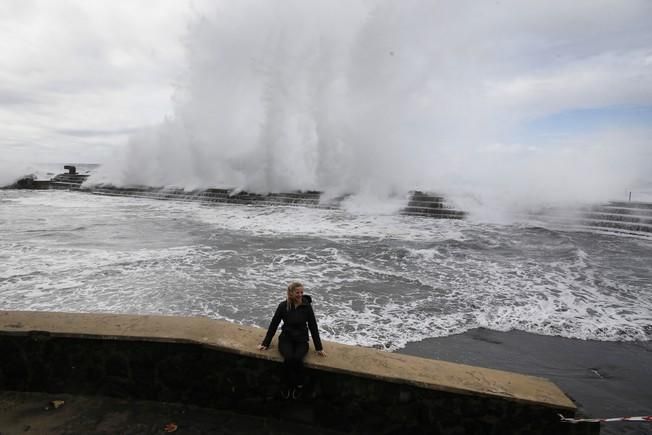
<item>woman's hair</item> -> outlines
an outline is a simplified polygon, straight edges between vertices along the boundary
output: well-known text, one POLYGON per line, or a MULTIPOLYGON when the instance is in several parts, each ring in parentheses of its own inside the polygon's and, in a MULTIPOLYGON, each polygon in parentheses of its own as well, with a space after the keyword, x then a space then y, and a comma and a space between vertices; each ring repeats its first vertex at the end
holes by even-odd
POLYGON ((287 289, 287 309, 289 310, 293 308, 294 308, 294 303, 292 299, 294 292, 297 288, 302 288, 303 284, 299 282, 294 282, 290 283, 287 289))

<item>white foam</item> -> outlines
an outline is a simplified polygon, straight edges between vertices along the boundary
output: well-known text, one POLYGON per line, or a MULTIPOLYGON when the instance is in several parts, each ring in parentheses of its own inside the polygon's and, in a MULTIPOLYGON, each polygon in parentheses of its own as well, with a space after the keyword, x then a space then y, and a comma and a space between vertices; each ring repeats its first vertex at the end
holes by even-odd
POLYGON ((304 280, 307 292, 312 294, 325 338, 359 345, 378 345, 394 350, 408 342, 457 333, 480 326, 498 330, 518 329, 541 334, 600 340, 649 340, 652 335, 652 275, 649 269, 652 245, 649 241, 518 226, 493 225, 398 216, 358 214, 343 211, 284 207, 216 206, 132 198, 105 197, 66 192, 0 192, 0 297, 2 309, 19 309, 152 313, 207 316, 266 327, 287 281, 304 280))
POLYGON ((226 206, 222 207, 202 207, 197 210, 197 217, 204 222, 209 223, 220 229, 249 232, 262 235, 303 235, 337 239, 346 238, 361 238, 415 240, 458 239, 463 238, 461 230, 466 226, 465 222, 450 220, 433 220, 410 216, 362 214, 351 213, 341 210, 329 210, 295 207, 279 207, 226 206))

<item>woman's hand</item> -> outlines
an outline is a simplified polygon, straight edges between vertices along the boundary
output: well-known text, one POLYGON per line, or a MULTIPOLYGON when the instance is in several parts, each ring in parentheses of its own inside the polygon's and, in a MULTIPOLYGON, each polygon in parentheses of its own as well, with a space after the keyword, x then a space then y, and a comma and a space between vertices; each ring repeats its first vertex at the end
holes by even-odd
POLYGON ((326 357, 326 354, 324 350, 320 350, 315 352, 317 353, 317 354, 322 357, 326 357))
POLYGON ((260 350, 264 351, 269 349, 269 346, 265 346, 261 344, 257 346, 257 349, 260 350))

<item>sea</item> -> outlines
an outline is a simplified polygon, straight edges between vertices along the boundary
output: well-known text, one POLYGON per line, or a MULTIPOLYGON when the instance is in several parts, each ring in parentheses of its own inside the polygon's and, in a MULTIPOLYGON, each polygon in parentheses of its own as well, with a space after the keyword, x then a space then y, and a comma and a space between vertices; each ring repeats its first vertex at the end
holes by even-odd
POLYGON ((399 352, 411 343, 460 336, 480 330, 596 342, 645 344, 644 356, 652 353, 652 239, 554 229, 528 222, 493 224, 464 220, 449 220, 356 211, 244 205, 217 205, 127 197, 111 197, 71 191, 0 190, 0 310, 130 313, 200 316, 267 328, 276 305, 284 298, 288 282, 301 281, 312 298, 323 339, 399 352))

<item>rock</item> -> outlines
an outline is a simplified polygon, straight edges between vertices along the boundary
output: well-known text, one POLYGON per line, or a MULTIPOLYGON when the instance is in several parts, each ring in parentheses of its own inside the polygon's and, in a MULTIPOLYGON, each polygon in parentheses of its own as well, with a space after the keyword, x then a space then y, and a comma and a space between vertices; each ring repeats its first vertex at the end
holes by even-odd
POLYGON ((65 401, 61 400, 52 400, 49 405, 50 405, 50 408, 58 409, 59 408, 65 404, 65 401))
POLYGON ((175 423, 171 422, 165 425, 163 429, 165 431, 163 432, 169 433, 176 432, 178 428, 178 427, 175 423))

